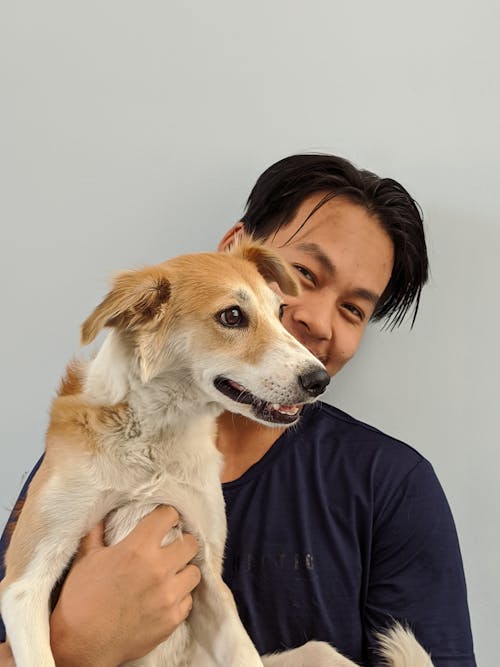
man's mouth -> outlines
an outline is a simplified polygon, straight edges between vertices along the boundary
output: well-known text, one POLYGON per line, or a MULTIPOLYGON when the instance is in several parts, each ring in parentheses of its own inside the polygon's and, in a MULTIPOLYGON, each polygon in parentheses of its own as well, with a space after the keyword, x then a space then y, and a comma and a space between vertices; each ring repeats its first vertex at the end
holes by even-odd
POLYGON ((299 419, 300 407, 296 405, 278 404, 267 402, 254 395, 244 387, 234 381, 218 375, 214 381, 215 388, 227 397, 238 403, 250 405, 253 413, 259 419, 270 423, 290 425, 299 419))

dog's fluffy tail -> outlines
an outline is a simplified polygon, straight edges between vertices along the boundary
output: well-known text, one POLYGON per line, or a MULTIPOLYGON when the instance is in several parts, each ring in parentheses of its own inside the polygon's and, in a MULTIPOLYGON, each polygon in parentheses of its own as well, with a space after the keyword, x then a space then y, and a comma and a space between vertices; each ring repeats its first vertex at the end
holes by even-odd
POLYGON ((416 639, 411 631, 397 622, 392 628, 385 632, 377 635, 380 656, 387 667, 433 667, 430 657, 416 639))

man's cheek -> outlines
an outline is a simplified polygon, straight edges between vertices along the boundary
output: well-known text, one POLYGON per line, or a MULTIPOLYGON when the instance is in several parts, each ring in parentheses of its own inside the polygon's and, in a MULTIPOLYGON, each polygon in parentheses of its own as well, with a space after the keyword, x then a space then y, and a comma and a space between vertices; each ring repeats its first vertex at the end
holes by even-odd
POLYGON ((337 351, 334 357, 330 357, 326 366, 327 371, 332 378, 336 374, 354 357, 356 349, 353 351, 341 350, 337 351))

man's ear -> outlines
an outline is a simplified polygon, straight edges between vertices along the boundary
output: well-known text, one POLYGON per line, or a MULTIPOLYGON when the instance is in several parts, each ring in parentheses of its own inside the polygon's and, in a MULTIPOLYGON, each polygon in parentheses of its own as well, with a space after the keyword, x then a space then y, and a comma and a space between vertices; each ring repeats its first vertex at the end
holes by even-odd
POLYGON ((234 245, 240 235, 244 234, 244 223, 240 221, 233 226, 224 236, 220 242, 218 246, 218 251, 226 251, 230 249, 230 247, 234 245))
POLYGON ((114 280, 112 289, 81 326, 81 341, 84 346, 93 341, 104 327, 114 327, 126 330, 132 330, 152 319, 159 311, 162 305, 167 302, 170 296, 170 284, 163 270, 157 267, 133 271, 127 271, 119 273, 114 280))
POLYGON ((240 235, 238 241, 233 247, 231 253, 255 264, 259 272, 268 283, 276 283, 282 293, 292 296, 298 296, 300 293, 300 285, 293 273, 289 264, 284 260, 273 250, 240 235))

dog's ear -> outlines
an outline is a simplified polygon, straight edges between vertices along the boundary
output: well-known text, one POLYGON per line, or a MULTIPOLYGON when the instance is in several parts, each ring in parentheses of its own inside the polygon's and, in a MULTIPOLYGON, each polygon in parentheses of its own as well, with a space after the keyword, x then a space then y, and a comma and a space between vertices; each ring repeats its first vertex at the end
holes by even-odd
POLYGON ((233 246, 231 252, 255 264, 259 272, 268 283, 277 283, 281 291, 285 294, 292 296, 298 296, 300 292, 300 287, 299 283, 293 274, 290 266, 276 253, 272 250, 260 244, 243 239, 238 243, 233 246))
POLYGON ((121 272, 116 276, 111 290, 81 326, 81 341, 84 346, 93 341, 104 327, 114 327, 131 331, 150 320, 159 312, 162 305, 167 302, 170 296, 170 284, 166 275, 160 268, 155 267, 140 270, 121 272))

